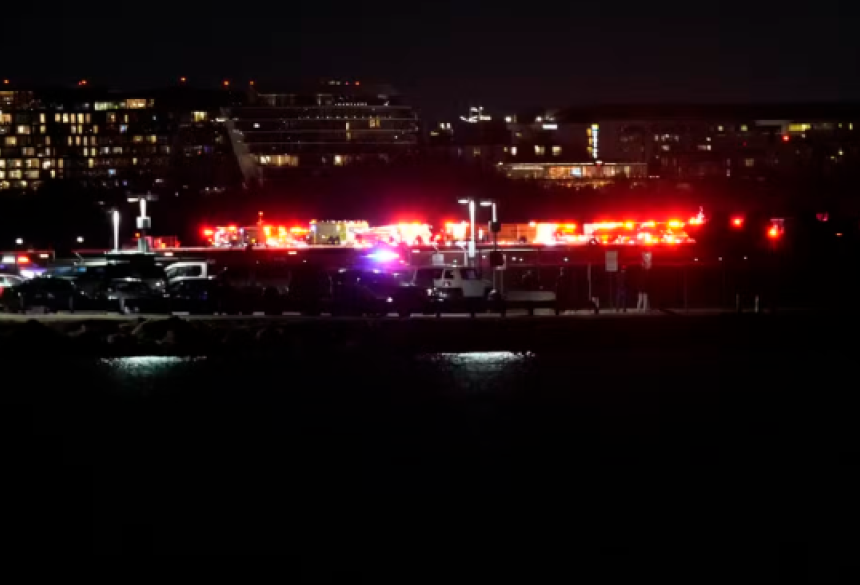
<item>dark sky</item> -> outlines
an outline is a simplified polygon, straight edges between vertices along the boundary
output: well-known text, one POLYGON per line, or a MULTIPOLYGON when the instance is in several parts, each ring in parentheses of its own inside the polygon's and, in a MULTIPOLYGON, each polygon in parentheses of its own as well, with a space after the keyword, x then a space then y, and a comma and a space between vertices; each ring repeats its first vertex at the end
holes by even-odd
POLYGON ((55 6, 36 2, 4 6, 1 77, 45 83, 69 83, 82 76, 94 83, 128 88, 170 85, 182 74, 198 85, 213 85, 226 76, 239 84, 251 79, 290 80, 335 76, 372 81, 389 81, 411 96, 429 118, 463 109, 470 103, 481 103, 493 111, 532 105, 558 106, 612 102, 860 100, 858 72, 860 39, 846 0, 787 1, 725 0, 705 2, 619 0, 612 2, 405 1, 301 0, 193 3, 177 0, 170 2, 63 3, 55 6))

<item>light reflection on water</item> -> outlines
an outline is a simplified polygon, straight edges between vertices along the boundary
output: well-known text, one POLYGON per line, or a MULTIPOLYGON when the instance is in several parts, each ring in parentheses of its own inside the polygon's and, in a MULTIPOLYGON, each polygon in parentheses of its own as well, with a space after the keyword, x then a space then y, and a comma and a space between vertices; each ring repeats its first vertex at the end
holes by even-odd
POLYGON ((447 361, 452 365, 457 366, 493 367, 510 365, 516 363, 524 361, 532 357, 532 353, 518 353, 503 351, 496 351, 492 352, 475 352, 445 353, 433 354, 433 357, 447 361))
POLYGON ((205 357, 185 357, 163 356, 135 356, 137 357, 107 358, 100 360, 102 364, 123 371, 130 373, 155 373, 173 366, 202 361, 206 359, 205 357))

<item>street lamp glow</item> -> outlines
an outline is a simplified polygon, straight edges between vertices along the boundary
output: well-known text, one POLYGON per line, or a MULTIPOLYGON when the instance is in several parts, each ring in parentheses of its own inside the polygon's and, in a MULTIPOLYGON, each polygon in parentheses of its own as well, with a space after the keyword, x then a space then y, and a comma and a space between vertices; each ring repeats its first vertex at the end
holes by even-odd
POLYGON ((23 243, 23 239, 21 238, 17 238, 15 241, 16 245, 22 245, 23 243))
POLYGON ((119 251, 119 232, 120 214, 118 210, 114 210, 112 213, 113 228, 114 242, 114 251, 119 251))
POLYGON ((485 207, 489 207, 493 205, 495 203, 491 201, 483 200, 485 201, 480 201, 480 206, 485 207))
POLYGON ((82 243, 84 242, 84 238, 80 236, 76 238, 78 243, 82 243))
POLYGON ((460 204, 469 204, 471 200, 469 199, 459 199, 458 202, 460 204))

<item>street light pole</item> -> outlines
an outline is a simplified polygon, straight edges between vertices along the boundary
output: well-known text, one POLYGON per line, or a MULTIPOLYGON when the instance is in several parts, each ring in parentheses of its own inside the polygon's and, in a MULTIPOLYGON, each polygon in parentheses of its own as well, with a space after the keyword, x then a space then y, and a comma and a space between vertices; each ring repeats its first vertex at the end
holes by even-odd
POLYGON ((475 266, 476 252, 476 237, 475 220, 476 208, 474 199, 470 199, 469 202, 470 224, 470 230, 471 230, 469 246, 469 254, 470 264, 473 268, 475 266))
POLYGON ((114 210, 112 213, 113 230, 114 242, 114 252, 119 252, 119 231, 120 215, 118 210, 114 210))

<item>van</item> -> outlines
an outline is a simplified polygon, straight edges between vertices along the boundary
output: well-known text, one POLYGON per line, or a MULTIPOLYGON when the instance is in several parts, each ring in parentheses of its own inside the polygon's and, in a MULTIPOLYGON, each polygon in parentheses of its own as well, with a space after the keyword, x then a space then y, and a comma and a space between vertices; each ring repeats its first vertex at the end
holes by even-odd
POLYGON ((168 282, 172 284, 188 278, 209 278, 211 275, 208 263, 204 261, 191 261, 187 262, 177 262, 169 265, 165 268, 165 272, 168 282))

